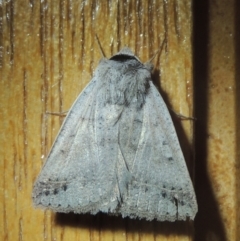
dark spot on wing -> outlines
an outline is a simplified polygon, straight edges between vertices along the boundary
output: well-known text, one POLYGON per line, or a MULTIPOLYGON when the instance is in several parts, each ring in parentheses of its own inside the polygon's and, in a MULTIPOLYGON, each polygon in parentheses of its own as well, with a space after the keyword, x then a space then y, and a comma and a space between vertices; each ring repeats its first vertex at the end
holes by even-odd
POLYGON ((65 183, 62 187, 62 188, 65 192, 67 189, 67 185, 65 183))
POLYGON ((184 201, 180 201, 181 206, 184 206, 185 204, 185 202, 184 201))
POLYGON ((166 192, 162 191, 164 192, 161 192, 162 197, 165 198, 166 196, 166 192))

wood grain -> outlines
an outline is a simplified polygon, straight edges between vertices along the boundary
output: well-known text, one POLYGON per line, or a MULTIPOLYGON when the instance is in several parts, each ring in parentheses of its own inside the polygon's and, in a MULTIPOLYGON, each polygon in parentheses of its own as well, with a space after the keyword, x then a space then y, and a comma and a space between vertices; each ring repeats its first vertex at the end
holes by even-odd
POLYGON ((198 120, 196 124, 196 183, 197 197, 199 205, 199 212, 195 220, 196 241, 211 240, 231 241, 240 240, 239 225, 239 150, 239 105, 240 101, 239 97, 240 89, 239 74, 240 54, 239 47, 240 33, 239 29, 240 1, 206 1, 200 2, 196 1, 194 8, 195 13, 194 44, 194 61, 195 101, 195 115, 198 120))
MULTIPOLYGON (((192 62, 192 20, 191 1, 185 0, 153 1, 96 1, 92 0, 80 1, 68 0, 64 1, 50 0, 38 1, 10 0, 0 2, 0 62, 1 66, 0 99, 1 123, 0 128, 1 161, 0 166, 2 174, 0 181, 0 211, 1 215, 0 228, 0 240, 9 240, 125 240, 131 241, 140 240, 180 240, 192 240, 193 234, 193 223, 189 222, 164 223, 141 220, 122 219, 121 217, 112 217, 102 214, 94 216, 89 215, 55 214, 50 211, 45 211, 33 209, 31 197, 32 185, 38 174, 63 120, 61 117, 47 114, 47 112, 60 112, 68 110, 77 96, 90 80, 101 56, 95 38, 96 34, 99 38, 105 54, 109 57, 125 46, 129 46, 144 63, 158 50, 165 37, 167 43, 160 57, 155 58, 154 82, 159 88, 169 107, 186 116, 192 116, 193 107, 192 62)), ((193 174, 193 121, 180 121, 174 117, 177 130, 190 172, 193 174)))

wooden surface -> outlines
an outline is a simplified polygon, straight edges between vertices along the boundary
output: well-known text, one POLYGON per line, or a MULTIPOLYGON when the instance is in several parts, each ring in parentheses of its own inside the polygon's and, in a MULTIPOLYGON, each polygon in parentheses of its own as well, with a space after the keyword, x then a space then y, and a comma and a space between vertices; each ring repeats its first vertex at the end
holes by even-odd
POLYGON ((1 117, 0 128, 0 168, 2 175, 0 182, 0 240, 125 240, 131 241, 140 240, 155 240, 180 241, 193 239, 193 222, 164 223, 125 219, 100 214, 95 216, 67 214, 55 214, 50 211, 45 212, 33 208, 31 198, 32 186, 59 129, 64 117, 49 115, 45 112, 60 112, 68 110, 77 96, 90 80, 101 56, 95 38, 97 33, 105 54, 109 57, 123 47, 128 45, 144 63, 152 56, 166 37, 167 45, 160 57, 155 59, 154 83, 158 86, 169 107, 186 116, 192 116, 193 106, 193 88, 195 88, 195 110, 196 122, 174 120, 189 170, 194 178, 193 145, 193 125, 196 125, 195 139, 196 147, 196 190, 200 209, 195 221, 195 236, 198 241, 238 240, 240 236, 238 210, 239 202, 237 170, 240 155, 236 145, 240 138, 236 118, 239 113, 239 83, 235 81, 240 75, 236 63, 239 63, 239 36, 235 27, 239 15, 239 7, 233 0, 216 2, 204 1, 196 1, 194 8, 194 35, 192 36, 192 8, 189 0, 150 1, 92 1, 59 1, 53 0, 37 1, 10 1, 0 1, 0 113, 1 117), (194 56, 192 58, 192 37, 193 39, 194 56))
POLYGON ((240 18, 240 2, 231 0, 223 0, 219 1, 196 1, 194 8, 195 17, 194 34, 194 59, 195 115, 197 118, 195 135, 196 147, 195 153, 196 171, 195 179, 199 208, 199 212, 195 220, 196 240, 199 241, 205 240, 218 241, 231 241, 240 240, 239 213, 239 162, 240 158, 239 151, 239 122, 240 100, 239 96, 240 92, 240 53, 239 49, 240 39, 240 32, 239 28, 240 18))

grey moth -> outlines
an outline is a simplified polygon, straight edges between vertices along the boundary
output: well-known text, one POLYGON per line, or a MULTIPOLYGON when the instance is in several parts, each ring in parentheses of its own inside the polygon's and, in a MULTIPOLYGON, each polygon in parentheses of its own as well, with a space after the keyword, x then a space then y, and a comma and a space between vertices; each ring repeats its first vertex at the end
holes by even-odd
POLYGON ((35 206, 59 212, 89 213, 94 214, 101 212, 127 217, 151 220, 156 219, 160 221, 170 221, 194 219, 198 208, 193 187, 179 143, 169 112, 160 94, 152 82, 151 73, 153 66, 149 63, 144 64, 127 48, 123 48, 120 52, 114 55, 109 59, 103 58, 100 62, 91 81, 78 97, 68 113, 43 167, 34 185, 32 196, 35 206))

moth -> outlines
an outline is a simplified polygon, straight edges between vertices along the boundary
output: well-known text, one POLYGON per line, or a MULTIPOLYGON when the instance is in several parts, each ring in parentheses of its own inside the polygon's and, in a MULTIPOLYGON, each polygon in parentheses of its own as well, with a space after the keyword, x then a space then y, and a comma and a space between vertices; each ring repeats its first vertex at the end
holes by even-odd
POLYGON ((160 94, 152 82, 151 75, 153 65, 148 62, 144 64, 133 53, 129 48, 124 48, 109 59, 103 58, 98 65, 91 81, 78 97, 68 113, 43 167, 34 185, 32 196, 35 206, 59 212, 89 213, 94 214, 101 212, 133 218, 151 220, 156 219, 160 221, 170 221, 194 219, 198 209, 194 190, 169 112, 160 94))

